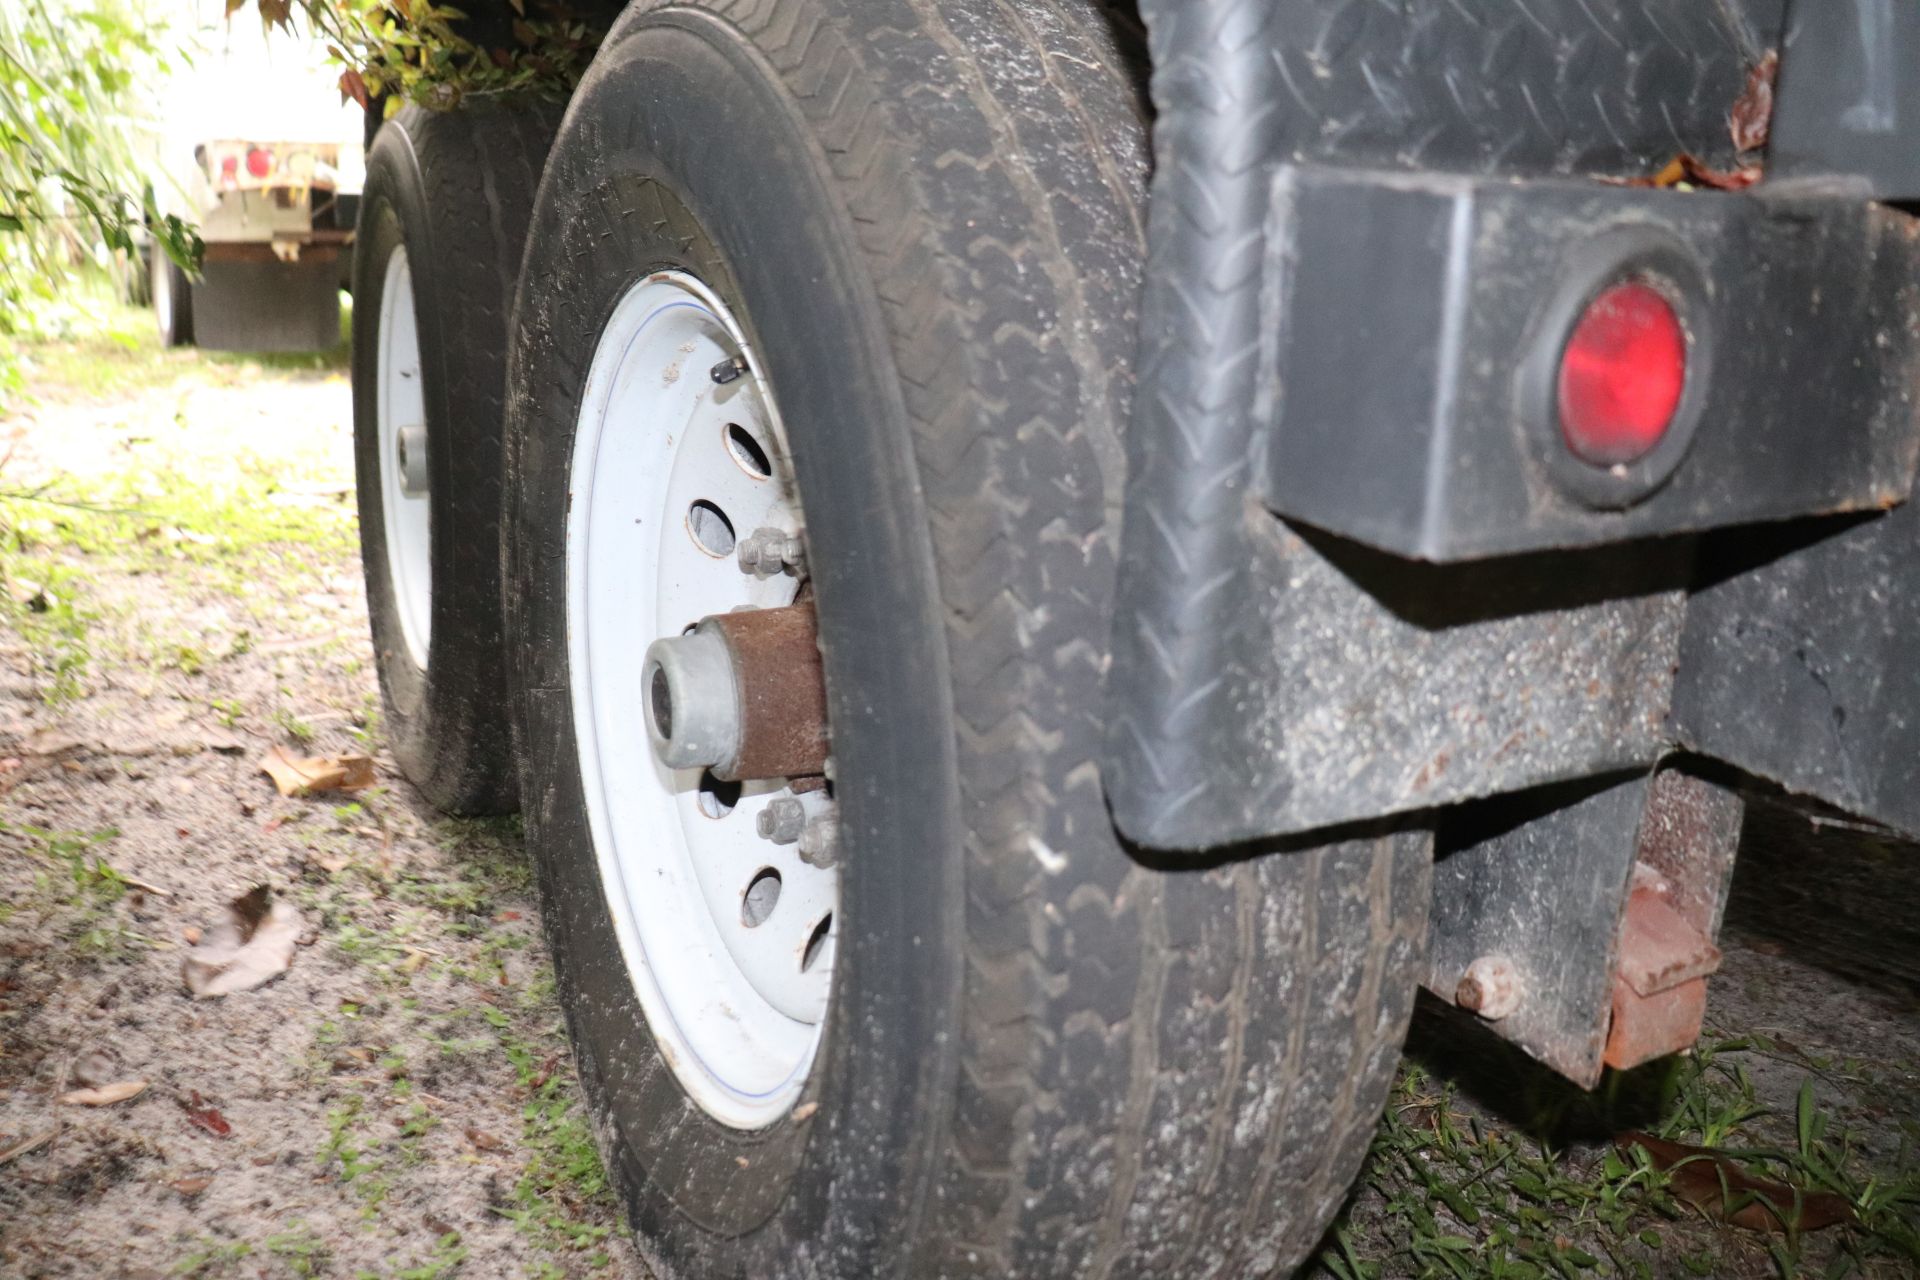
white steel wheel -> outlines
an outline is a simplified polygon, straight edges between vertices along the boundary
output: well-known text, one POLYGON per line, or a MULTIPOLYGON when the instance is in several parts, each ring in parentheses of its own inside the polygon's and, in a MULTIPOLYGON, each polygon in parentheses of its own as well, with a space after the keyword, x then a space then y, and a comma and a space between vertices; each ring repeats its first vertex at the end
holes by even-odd
POLYGON ((405 646, 414 666, 425 671, 428 661, 432 607, 430 508, 425 398, 413 287, 405 246, 396 244, 387 261, 378 319, 377 378, 377 444, 387 569, 405 646))
POLYGON ((650 1029, 688 1096, 719 1122, 743 1130, 771 1124, 794 1105, 818 1047, 831 987, 839 871, 803 860, 799 846, 762 837, 762 815, 774 801, 824 818, 832 806, 824 789, 797 795, 780 780, 725 785, 705 771, 668 769, 649 745, 644 654, 652 640, 681 635, 706 616, 791 605, 802 585, 795 575, 745 573, 736 554, 740 541, 765 528, 800 537, 805 528, 777 412, 740 327, 717 296, 689 274, 669 270, 640 280, 620 299, 597 342, 577 423, 566 528, 566 611, 571 700, 588 824, 615 933, 650 1029))
POLYGON ((156 244, 151 251, 155 258, 149 270, 151 303, 160 320, 162 345, 171 345, 175 300, 173 294, 173 281, 169 263, 161 249, 156 244))

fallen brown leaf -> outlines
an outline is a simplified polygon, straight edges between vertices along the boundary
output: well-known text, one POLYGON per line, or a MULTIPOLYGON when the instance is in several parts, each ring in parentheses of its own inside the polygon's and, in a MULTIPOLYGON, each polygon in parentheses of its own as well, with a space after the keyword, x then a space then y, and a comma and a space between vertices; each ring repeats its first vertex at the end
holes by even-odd
POLYGON ((376 781, 371 757, 361 754, 341 754, 303 758, 290 757, 281 746, 275 745, 263 759, 259 768, 271 777, 279 793, 284 796, 300 796, 319 791, 356 791, 373 786, 376 781))
POLYGON ((1654 175, 1623 180, 1607 179, 1620 186, 1667 189, 1685 185, 1731 191, 1744 190, 1759 180, 1764 171, 1757 165, 1746 165, 1727 171, 1715 170, 1691 154, 1683 153, 1675 156, 1654 175))
POLYGON ((474 1147, 480 1150, 489 1152, 501 1150, 505 1144, 498 1138, 476 1127, 469 1126, 465 1130, 465 1136, 474 1147))
POLYGON ((291 903, 272 900, 270 890, 261 885, 229 903, 226 918, 211 926, 196 945, 183 957, 182 970, 185 983, 196 999, 212 998, 257 988, 289 968, 303 921, 291 903))
POLYGON ((214 1180, 211 1175, 177 1179, 168 1184, 171 1188, 180 1194, 190 1198, 198 1195, 206 1190, 214 1180))
POLYGON ((189 1099, 180 1101, 189 1123, 219 1138, 228 1138, 232 1133, 231 1125, 216 1108, 206 1103, 196 1091, 192 1091, 189 1099))
POLYGON ((1615 1144, 1625 1150, 1637 1147, 1647 1152, 1655 1167, 1669 1172, 1672 1194, 1710 1216, 1755 1232, 1805 1232, 1854 1221, 1855 1212, 1846 1198, 1830 1192, 1811 1192, 1780 1182, 1753 1177, 1727 1157, 1707 1148, 1671 1142, 1636 1131, 1617 1136, 1615 1144))
POLYGON ((1768 138, 1774 101, 1774 85, 1780 60, 1777 51, 1769 50, 1759 62, 1749 70, 1744 89, 1731 108, 1728 119, 1730 135, 1735 149, 1742 152, 1756 150, 1764 146, 1768 138))
POLYGON ((124 1080, 96 1087, 73 1090, 61 1095, 58 1099, 60 1103, 68 1105, 105 1106, 129 1100, 143 1093, 148 1086, 145 1080, 124 1080))
POLYGON ((806 1121, 819 1110, 819 1102, 808 1101, 794 1108, 792 1115, 793 1121, 797 1123, 806 1121))

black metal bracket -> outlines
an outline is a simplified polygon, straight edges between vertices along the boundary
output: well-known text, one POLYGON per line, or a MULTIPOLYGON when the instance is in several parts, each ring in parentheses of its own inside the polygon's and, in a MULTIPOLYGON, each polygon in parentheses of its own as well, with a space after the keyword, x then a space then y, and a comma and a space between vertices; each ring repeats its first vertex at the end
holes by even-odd
POLYGON ((1848 186, 1874 198, 1892 201, 1920 201, 1920 148, 1913 142, 1920 125, 1920 7, 1907 0, 1794 0, 1790 8, 1773 114, 1767 167, 1768 183, 1848 186))

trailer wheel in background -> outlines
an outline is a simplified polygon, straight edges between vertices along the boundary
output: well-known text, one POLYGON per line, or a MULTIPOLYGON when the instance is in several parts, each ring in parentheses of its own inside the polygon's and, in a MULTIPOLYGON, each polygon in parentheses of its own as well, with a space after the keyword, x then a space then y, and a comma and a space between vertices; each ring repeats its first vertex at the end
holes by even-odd
POLYGON ((356 472, 365 580, 389 745, 401 769, 432 803, 448 813, 510 812, 516 802, 510 734, 505 708, 499 584, 498 497, 506 332, 530 207, 558 115, 557 109, 480 106, 444 114, 406 108, 382 128, 368 156, 354 258, 353 368, 356 472))
POLYGON ((191 286, 185 271, 157 246, 151 246, 147 252, 149 295, 157 320, 161 345, 167 349, 193 345, 193 332, 191 286))
MULTIPOLYGON (((1370 1139, 1398 1057, 1423 952, 1430 841, 1424 832, 1350 831, 1344 843, 1181 860, 1138 855, 1115 837, 1096 766, 1143 241, 1144 124, 1096 5, 989 0, 635 0, 604 43, 571 105, 540 190, 513 328, 506 480, 507 614, 524 809, 562 994, 599 1137, 648 1261, 662 1277, 1245 1277, 1284 1274, 1311 1248, 1338 1207, 1370 1139), (825 1016, 795 1002, 777 1053, 778 994, 741 932, 804 939, 827 888, 789 882, 777 815, 692 770, 666 771, 646 743, 687 701, 658 693, 644 657, 704 610, 750 628, 765 548, 737 554, 761 518, 752 480, 797 483, 804 555, 825 678, 837 826, 825 1016), (720 450, 764 417, 785 430, 728 462, 720 450)), ((812 948, 788 945, 789 978, 805 977, 812 948)))

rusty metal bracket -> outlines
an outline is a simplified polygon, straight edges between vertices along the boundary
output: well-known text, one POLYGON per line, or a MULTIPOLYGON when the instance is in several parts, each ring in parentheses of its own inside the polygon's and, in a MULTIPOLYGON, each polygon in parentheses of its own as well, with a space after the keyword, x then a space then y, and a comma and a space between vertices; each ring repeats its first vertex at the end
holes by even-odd
POLYGON ((1698 1038, 1705 1002, 1706 980, 1721 958, 1714 944, 1741 825, 1743 805, 1738 795, 1680 768, 1663 767, 1654 774, 1576 787, 1557 787, 1468 809, 1441 838, 1450 848, 1435 865, 1427 986, 1437 995, 1477 1012, 1501 1035, 1584 1087, 1596 1085, 1605 1066, 1627 1067, 1688 1047, 1698 1038))
POLYGON ((1676 770, 1657 777, 1640 830, 1632 882, 1620 924, 1610 1020, 1604 1056, 1605 1065, 1622 1070, 1688 1048, 1698 1039, 1705 1010, 1707 977, 1718 969, 1722 955, 1715 943, 1745 807, 1739 797, 1708 782, 1676 770))

